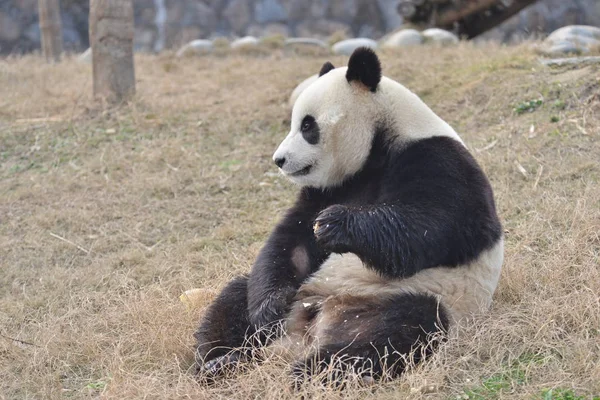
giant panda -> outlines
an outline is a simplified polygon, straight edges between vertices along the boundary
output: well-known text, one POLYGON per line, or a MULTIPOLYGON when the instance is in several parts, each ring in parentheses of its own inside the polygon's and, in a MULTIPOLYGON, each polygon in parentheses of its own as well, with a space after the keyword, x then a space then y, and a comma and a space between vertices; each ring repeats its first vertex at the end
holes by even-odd
POLYGON ((249 340, 255 339, 263 345, 283 346, 294 359, 292 372, 300 380, 331 369, 334 362, 340 362, 342 374, 351 372, 368 379, 399 375, 410 364, 431 353, 436 341, 461 321, 489 307, 499 279, 503 258, 503 235, 489 181, 456 132, 406 87, 382 75, 379 57, 369 48, 359 48, 351 55, 347 67, 337 68, 325 62, 316 81, 302 92, 293 106, 290 131, 272 157, 282 174, 301 187, 296 201, 272 232, 248 275, 234 278, 207 309, 197 333, 197 371, 203 376, 217 376, 246 357, 249 340))

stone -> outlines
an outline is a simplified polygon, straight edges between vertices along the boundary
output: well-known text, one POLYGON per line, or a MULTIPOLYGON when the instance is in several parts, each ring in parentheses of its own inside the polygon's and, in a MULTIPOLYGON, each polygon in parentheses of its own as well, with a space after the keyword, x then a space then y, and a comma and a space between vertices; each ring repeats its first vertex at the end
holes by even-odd
POLYGON ((257 47, 259 45, 259 41, 256 37, 250 36, 246 36, 235 40, 231 43, 231 48, 234 49, 241 49, 253 47, 257 47))
POLYGON ((212 52, 214 48, 213 42, 209 40, 200 39, 194 40, 181 47, 176 54, 177 57, 191 56, 204 55, 208 54, 212 52))
POLYGON ((14 20, 8 15, 0 11, 0 41, 14 41, 20 38, 21 32, 21 27, 18 21, 14 20))
POLYGON ((316 20, 308 19, 298 24, 296 28, 296 36, 307 37, 314 37, 318 38, 331 35, 340 32, 346 35, 350 33, 350 27, 346 24, 340 22, 329 20, 316 20))
POLYGON ((243 34, 250 23, 252 18, 250 7, 247 0, 232 0, 222 13, 226 19, 234 33, 239 34, 243 34))
POLYGON ((282 5, 280 4, 278 0, 260 0, 255 3, 254 9, 255 21, 259 24, 263 24, 275 22, 281 22, 287 20, 287 15, 286 11, 282 5))
POLYGON ((135 28, 134 43, 134 50, 137 52, 148 52, 152 51, 155 41, 155 30, 136 26, 135 28))
POLYGON ((370 0, 357 0, 357 13, 351 23, 353 31, 359 37, 380 38, 385 30, 385 25, 379 8, 377 2, 370 0))
POLYGON ((286 7, 288 11, 288 20, 300 22, 308 19, 322 19, 326 17, 327 11, 327 1, 319 0, 290 0, 286 7))
POLYGON ((248 28, 247 33, 250 36, 261 37, 276 36, 280 36, 285 37, 289 36, 289 29, 286 24, 280 23, 272 23, 265 25, 258 25, 254 24, 248 28))
POLYGON ((423 44, 425 39, 423 35, 419 32, 413 29, 402 29, 388 36, 384 42, 383 47, 391 48, 395 48, 411 46, 417 46, 423 44))
POLYGON ((336 43, 332 46, 332 50, 334 54, 340 55, 344 55, 348 56, 352 54, 357 48, 362 47, 368 47, 375 50, 378 46, 376 41, 368 38, 354 38, 352 39, 347 39, 336 43))
POLYGON ((82 63, 91 64, 92 62, 92 52, 91 48, 89 48, 77 57, 77 60, 82 63))
POLYGON ((319 39, 311 38, 292 38, 286 39, 283 43, 284 51, 295 54, 299 54, 317 56, 326 56, 330 54, 330 49, 329 45, 325 42, 319 39))
POLYGON ((357 0, 331 0, 329 4, 329 16, 330 18, 347 24, 351 24, 357 15, 358 7, 357 0))
POLYGON ((292 108, 294 104, 302 92, 309 86, 319 78, 319 77, 318 73, 307 78, 303 81, 295 88, 290 96, 288 103, 289 107, 292 108))
POLYGON ((403 21, 402 17, 398 14, 398 8, 399 0, 377 0, 382 18, 384 23, 384 27, 385 31, 392 31, 399 28, 402 25, 403 21))
POLYGON ((456 35, 449 31, 437 28, 429 28, 421 33, 427 43, 432 43, 437 44, 442 46, 446 46, 455 44, 459 43, 459 39, 456 35))
POLYGON ((301 46, 311 46, 323 48, 327 49, 329 46, 323 41, 319 39, 311 38, 306 38, 300 37, 302 38, 289 38, 284 41, 284 46, 288 47, 301 46))
POLYGON ((200 3, 194 3, 188 6, 190 19, 184 24, 181 22, 184 27, 193 27, 200 28, 202 31, 203 37, 207 37, 215 30, 218 21, 217 16, 214 10, 207 5, 200 3))
POLYGON ((543 42, 539 49, 543 54, 552 55, 568 54, 570 53, 579 54, 588 53, 593 50, 600 49, 600 28, 591 26, 579 25, 571 25, 559 29, 550 34, 543 42))

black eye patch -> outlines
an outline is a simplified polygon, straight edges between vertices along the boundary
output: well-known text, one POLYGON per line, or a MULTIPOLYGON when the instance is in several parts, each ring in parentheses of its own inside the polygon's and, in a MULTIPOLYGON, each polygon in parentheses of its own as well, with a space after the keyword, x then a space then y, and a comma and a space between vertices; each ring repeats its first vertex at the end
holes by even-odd
POLYGON ((306 115, 303 119, 300 126, 300 130, 304 139, 310 144, 314 145, 318 143, 320 138, 320 130, 315 118, 310 115, 306 115))

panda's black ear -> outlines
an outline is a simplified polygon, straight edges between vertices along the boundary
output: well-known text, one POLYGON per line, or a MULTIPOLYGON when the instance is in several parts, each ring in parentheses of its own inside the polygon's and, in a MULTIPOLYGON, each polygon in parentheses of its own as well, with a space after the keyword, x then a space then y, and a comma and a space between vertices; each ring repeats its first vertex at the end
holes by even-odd
POLYGON ((349 60, 346 78, 349 83, 353 81, 358 81, 365 85, 373 92, 375 92, 382 76, 381 65, 376 53, 372 49, 365 47, 360 47, 354 51, 349 60))
POLYGON ((324 63, 319 73, 319 77, 323 76, 324 75, 335 68, 333 64, 332 63, 328 61, 329 62, 324 63))

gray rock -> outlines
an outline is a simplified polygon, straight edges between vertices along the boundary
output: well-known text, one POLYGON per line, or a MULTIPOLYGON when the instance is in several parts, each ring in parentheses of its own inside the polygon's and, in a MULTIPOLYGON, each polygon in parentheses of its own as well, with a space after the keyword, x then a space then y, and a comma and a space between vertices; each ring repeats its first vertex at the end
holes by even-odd
POLYGON ((180 48, 176 54, 177 57, 191 56, 198 55, 205 55, 210 53, 214 50, 213 42, 209 40, 198 39, 192 41, 180 48))
POLYGON ((403 29, 388 36, 384 42, 383 47, 391 48, 395 48, 411 46, 417 46, 423 44, 425 39, 423 35, 419 32, 413 29, 403 29))
POLYGON ((358 6, 357 13, 351 23, 355 36, 359 37, 380 38, 385 31, 385 25, 382 19, 381 12, 376 1, 370 0, 357 0, 358 6))
POLYGON ((223 14, 228 22, 231 28, 235 33, 239 34, 243 34, 250 23, 252 17, 250 7, 247 0, 232 0, 223 12, 223 14))
POLYGON ((397 29, 402 25, 403 21, 402 17, 398 13, 398 8, 399 0, 377 0, 381 14, 381 16, 384 22, 384 27, 386 31, 391 31, 397 29))
POLYGON ((256 37, 250 36, 246 36, 235 40, 231 43, 231 48, 234 49, 241 49, 245 48, 256 47, 259 45, 259 41, 256 37))
POLYGON ((261 37, 274 36, 278 35, 286 37, 289 36, 289 29, 286 24, 280 23, 272 23, 265 25, 258 25, 254 24, 248 28, 247 33, 250 36, 261 37))
POLYGON ((595 49, 600 49, 600 28, 591 26, 577 25, 562 27, 550 34, 543 42, 539 49, 543 54, 552 55, 556 55, 573 53, 578 54, 587 53, 595 49))
POLYGON ((297 99, 304 90, 319 78, 319 74, 316 74, 309 77, 303 81, 295 88, 290 96, 288 103, 289 107, 292 108, 297 99))
POLYGON ((357 48, 362 47, 368 47, 372 49, 377 49, 378 46, 376 41, 368 38, 355 38, 343 40, 334 44, 332 48, 333 53, 339 55, 351 55, 357 48))
POLYGON ((308 19, 298 24, 296 28, 296 35, 304 37, 326 37, 338 32, 342 32, 347 35, 350 31, 350 27, 346 24, 340 22, 329 20, 316 20, 308 19))
POLYGON ((283 6, 279 2, 278 0, 260 0, 255 3, 254 9, 255 21, 260 24, 275 22, 281 22, 287 20, 287 14, 283 6))
POLYGON ((285 47, 304 46, 311 46, 318 47, 326 49, 330 47, 323 41, 318 39, 312 38, 289 38, 285 40, 284 45, 285 47))
POLYGON ((82 63, 91 64, 92 62, 92 52, 91 48, 89 48, 77 57, 77 60, 82 63))
POLYGON ((16 40, 20 37, 21 33, 21 26, 18 21, 14 20, 8 15, 0 11, 0 40, 5 41, 12 41, 16 40))
POLYGON ((358 7, 357 0, 330 0, 329 5, 329 16, 333 19, 349 24, 353 22, 353 21, 357 15, 358 7))
POLYGON ((425 38, 426 42, 431 43, 438 44, 442 46, 446 46, 456 44, 459 42, 459 38, 451 32, 442 29, 436 28, 428 28, 420 34, 425 38))

